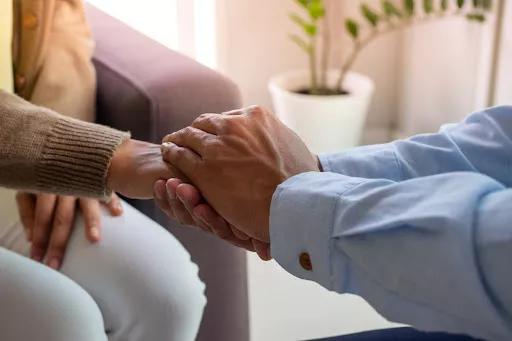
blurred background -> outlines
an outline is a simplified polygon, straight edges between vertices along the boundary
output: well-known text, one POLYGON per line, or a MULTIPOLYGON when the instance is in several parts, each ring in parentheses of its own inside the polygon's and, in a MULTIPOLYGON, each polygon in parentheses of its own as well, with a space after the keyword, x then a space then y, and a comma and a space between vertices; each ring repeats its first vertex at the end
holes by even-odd
MULTIPOLYGON (((484 24, 470 22, 464 18, 445 18, 426 25, 420 25, 387 34, 377 39, 362 52, 354 65, 354 70, 372 80, 375 88, 362 133, 361 144, 380 143, 414 134, 437 131, 440 125, 460 120, 470 112, 492 105, 509 103, 512 92, 512 12, 512 4, 507 1, 497 1, 484 24)), ((240 87, 245 105, 258 104, 272 109, 274 104, 267 86, 271 78, 287 71, 307 68, 308 56, 289 40, 289 33, 297 31, 297 27, 289 18, 289 14, 299 10, 295 0, 87 0, 93 5, 169 48, 178 51, 227 76, 240 87)), ((300 340, 392 326, 357 297, 336 295, 326 291, 315 284, 297 280, 285 272, 275 262, 263 263, 250 254, 248 260, 248 291, 251 341, 300 340)), ((351 51, 353 41, 345 32, 345 17, 360 18, 361 0, 327 0, 326 4, 333 38, 329 59, 335 69, 351 51)), ((381 0, 371 0, 364 2, 378 9, 381 0)), ((316 116, 311 114, 311 122, 316 122, 316 116)))

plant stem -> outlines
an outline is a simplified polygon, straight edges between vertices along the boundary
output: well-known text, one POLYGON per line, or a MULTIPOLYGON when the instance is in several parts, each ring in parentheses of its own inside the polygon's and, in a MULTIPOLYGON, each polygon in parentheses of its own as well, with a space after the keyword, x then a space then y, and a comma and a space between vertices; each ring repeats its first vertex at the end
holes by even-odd
POLYGON ((318 94, 317 73, 316 50, 316 35, 311 38, 311 41, 309 55, 310 63, 311 85, 310 94, 312 95, 316 95, 318 94))
MULTIPOLYGON (((326 90, 328 88, 327 79, 327 72, 329 68, 330 47, 331 41, 330 26, 328 14, 331 12, 326 9, 326 13, 323 19, 323 42, 322 40, 323 46, 322 57, 321 74, 321 78, 320 85, 322 90, 326 90)), ((329 2, 328 0, 325 0, 325 8, 327 9, 329 2)))
POLYGON ((427 23, 435 19, 442 19, 450 17, 456 17, 465 15, 464 11, 456 11, 450 16, 446 16, 436 17, 432 15, 420 17, 413 20, 407 20, 395 25, 390 22, 383 30, 374 29, 367 37, 361 40, 356 40, 354 49, 343 64, 341 68, 340 76, 338 80, 336 89, 338 93, 343 93, 343 83, 348 72, 352 67, 361 51, 376 38, 387 33, 410 27, 418 24, 427 23))

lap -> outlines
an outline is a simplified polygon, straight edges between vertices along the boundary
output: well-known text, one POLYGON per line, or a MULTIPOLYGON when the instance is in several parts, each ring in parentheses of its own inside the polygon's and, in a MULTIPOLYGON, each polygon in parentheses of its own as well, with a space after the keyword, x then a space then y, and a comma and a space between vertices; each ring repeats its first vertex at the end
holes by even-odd
MULTIPOLYGON (((121 325, 139 318, 143 309, 148 316, 173 317, 169 312, 147 311, 153 309, 166 308, 186 317, 189 307, 200 307, 204 305, 204 285, 198 280, 198 268, 190 259, 190 255, 178 241, 167 231, 128 204, 123 203, 124 213, 121 217, 112 217, 103 207, 101 217, 102 240, 98 243, 92 244, 85 239, 85 224, 80 214, 78 214, 61 269, 60 273, 82 288, 91 296, 100 309, 107 331, 118 330, 121 325), (165 300, 167 307, 154 300, 165 300)), ((8 227, 0 226, 0 248, 6 248, 26 256, 29 252, 29 245, 24 239, 23 227, 17 222, 8 227)), ((24 258, 35 266, 53 272, 48 268, 24 258)), ((34 285, 45 278, 28 281, 34 285)), ((176 317, 176 323, 185 323, 176 317)), ((2 277, 2 269, 0 265, 0 277, 2 277)))

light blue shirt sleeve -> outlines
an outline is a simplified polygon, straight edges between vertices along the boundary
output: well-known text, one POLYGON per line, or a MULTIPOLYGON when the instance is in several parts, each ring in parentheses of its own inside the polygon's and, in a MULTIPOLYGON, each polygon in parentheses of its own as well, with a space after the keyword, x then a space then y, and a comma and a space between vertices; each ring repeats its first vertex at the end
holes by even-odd
POLYGON ((366 146, 350 149, 339 153, 319 155, 324 171, 365 178, 382 178, 397 181, 401 181, 413 178, 449 172, 460 171, 478 172, 490 176, 508 187, 512 187, 512 162, 511 158, 512 142, 512 106, 501 106, 475 113, 469 116, 461 123, 444 126, 439 133, 419 135, 405 140, 400 140, 387 144, 366 146))
MULTIPOLYGON (((364 179, 332 173, 314 173, 301 174, 291 178, 279 186, 272 200, 270 221, 271 251, 275 260, 290 273, 301 278, 314 281, 332 291, 360 295, 385 317, 396 322, 412 325, 417 329, 465 334, 490 341, 512 340, 512 270, 510 266, 512 259, 512 190, 488 176, 472 172, 457 172, 413 179, 398 182, 386 179, 364 179), (312 270, 301 267, 300 256, 306 252, 311 258, 312 270)), ((485 168, 484 161, 472 161, 485 168)), ((510 160, 510 154, 504 158, 510 160)))

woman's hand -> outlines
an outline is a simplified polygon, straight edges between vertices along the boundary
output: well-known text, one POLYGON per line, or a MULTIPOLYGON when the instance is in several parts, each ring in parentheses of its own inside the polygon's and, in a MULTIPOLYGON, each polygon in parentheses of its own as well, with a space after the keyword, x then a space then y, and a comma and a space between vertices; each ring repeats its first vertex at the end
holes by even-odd
MULTIPOLYGON (((85 221, 86 231, 86 238, 93 243, 97 242, 101 239, 100 210, 100 201, 92 199, 79 199, 74 197, 45 194, 31 194, 23 192, 17 192, 17 203, 21 221, 24 227, 27 241, 32 242, 30 257, 37 262, 42 262, 46 257, 46 264, 56 270, 60 269, 64 256, 74 225, 76 210, 79 206, 85 221)), ((123 213, 120 200, 115 193, 109 203, 105 203, 112 215, 117 216, 123 213)))
POLYGON ((114 154, 108 171, 107 180, 107 187, 113 191, 130 198, 143 199, 153 198, 153 188, 156 181, 161 180, 166 180, 170 178, 179 178, 186 181, 186 177, 171 165, 163 161, 160 146, 146 142, 135 140, 127 140, 118 147, 114 154))

